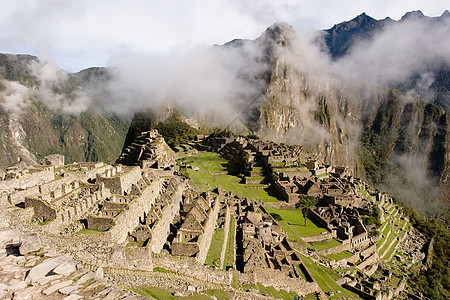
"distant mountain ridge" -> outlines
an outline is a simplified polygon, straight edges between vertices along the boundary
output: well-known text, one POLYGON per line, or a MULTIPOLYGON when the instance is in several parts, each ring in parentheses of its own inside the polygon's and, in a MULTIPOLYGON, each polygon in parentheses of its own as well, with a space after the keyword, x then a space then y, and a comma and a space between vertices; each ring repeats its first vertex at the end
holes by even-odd
POLYGON ((426 16, 419 10, 406 13, 398 22, 388 17, 381 20, 377 20, 369 16, 365 13, 361 14, 349 21, 342 22, 333 26, 333 27, 323 31, 326 33, 324 39, 331 56, 334 59, 344 56, 357 40, 372 38, 374 34, 388 25, 390 25, 410 19, 419 19, 425 22, 443 22, 450 19, 450 13, 448 10, 444 11, 440 17, 430 17, 426 16))

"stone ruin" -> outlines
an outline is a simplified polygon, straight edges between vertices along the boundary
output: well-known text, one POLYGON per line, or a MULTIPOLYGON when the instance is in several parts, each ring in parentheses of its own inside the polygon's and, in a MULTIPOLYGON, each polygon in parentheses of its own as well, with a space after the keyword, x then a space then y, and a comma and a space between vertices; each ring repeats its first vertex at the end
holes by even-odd
POLYGON ((204 263, 206 256, 217 222, 220 204, 217 196, 213 197, 208 193, 203 193, 199 195, 188 191, 183 197, 179 218, 177 222, 177 227, 171 246, 171 255, 178 255, 194 257, 201 263, 204 263))

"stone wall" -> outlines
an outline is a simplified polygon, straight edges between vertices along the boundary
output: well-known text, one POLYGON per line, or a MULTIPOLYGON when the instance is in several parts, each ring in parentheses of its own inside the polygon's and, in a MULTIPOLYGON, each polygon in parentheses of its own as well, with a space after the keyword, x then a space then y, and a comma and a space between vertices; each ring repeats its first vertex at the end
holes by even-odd
POLYGON ((178 256, 179 255, 191 257, 196 256, 199 251, 199 244, 196 242, 186 242, 174 241, 172 244, 172 255, 178 256))
POLYGON ((379 259, 378 255, 377 253, 373 253, 370 257, 365 260, 355 267, 359 270, 362 270, 368 266, 373 264, 377 262, 379 259))
POLYGON ((91 266, 91 270, 100 267, 107 267, 133 269, 148 270, 153 270, 152 259, 149 248, 132 248, 119 245, 111 240, 109 231, 93 234, 79 234, 68 237, 62 236, 53 236, 52 239, 60 252, 70 255, 75 260, 86 266, 91 266))
POLYGON ((33 207, 34 209, 34 214, 43 221, 50 221, 56 219, 56 210, 49 205, 45 200, 27 197, 25 199, 25 208, 33 207))
POLYGON ((370 255, 376 251, 376 244, 373 244, 373 245, 365 249, 360 252, 361 259, 363 260, 367 259, 370 255))
POLYGON ((115 224, 114 219, 109 217, 89 216, 87 219, 87 228, 93 230, 102 231, 106 231, 113 227, 115 224))
POLYGON ((8 195, 8 200, 10 204, 15 205, 25 201, 25 198, 28 197, 32 197, 39 194, 39 186, 35 186, 24 190, 17 191, 12 194, 8 195))
POLYGON ((318 213, 313 210, 309 209, 309 216, 310 216, 319 223, 319 224, 325 228, 329 228, 329 223, 324 220, 323 219, 318 213))
POLYGON ((46 169, 41 171, 35 172, 26 173, 22 175, 17 175, 18 177, 13 178, 9 180, 4 181, 0 181, 0 192, 5 191, 13 191, 14 189, 18 189, 22 190, 41 184, 51 181, 55 179, 54 168, 52 167, 47 167, 46 169))
POLYGON ((204 227, 204 233, 200 236, 198 244, 199 244, 199 250, 198 254, 196 258, 198 262, 202 264, 205 262, 206 258, 214 232, 216 228, 216 226, 220 205, 219 200, 216 196, 215 202, 213 207, 210 211, 207 221, 204 227))
POLYGON ((148 246, 152 252, 156 253, 160 253, 165 243, 170 232, 170 225, 177 212, 179 211, 182 198, 183 191, 186 187, 184 183, 178 185, 177 189, 173 195, 171 200, 167 207, 163 210, 161 219, 154 226, 152 230, 152 237, 150 242, 148 246))
POLYGON ((126 192, 128 192, 131 186, 139 181, 141 177, 141 172, 140 167, 126 167, 119 165, 119 166, 107 169, 102 174, 98 173, 96 176, 96 182, 103 182, 108 189, 114 194, 122 195, 126 192))
POLYGON ((230 285, 232 277, 231 273, 223 270, 216 269, 206 266, 199 264, 194 258, 173 256, 165 255, 161 255, 153 254, 152 258, 153 266, 155 267, 159 267, 181 274, 191 276, 197 278, 201 278, 206 281, 225 285, 230 285))
POLYGON ((302 239, 306 242, 310 243, 313 242, 317 242, 328 241, 336 237, 335 230, 333 235, 333 233, 326 232, 328 233, 324 234, 308 237, 302 237, 302 239))
POLYGON ((351 250, 351 245, 347 243, 346 244, 342 244, 338 246, 331 248, 319 251, 320 254, 323 255, 327 255, 337 253, 339 253, 343 251, 347 251, 351 250))
POLYGON ((110 229, 111 238, 115 241, 119 243, 125 242, 128 234, 132 232, 135 227, 139 225, 139 216, 143 216, 149 212, 155 200, 158 196, 160 192, 162 184, 161 179, 156 179, 158 180, 153 180, 151 184, 145 188, 145 189, 139 197, 129 204, 129 208, 118 215, 115 219, 115 226, 110 229))
POLYGON ((361 298, 371 300, 380 300, 382 299, 382 295, 381 292, 378 292, 374 295, 369 294, 362 290, 350 285, 346 283, 346 284, 341 285, 345 288, 355 293, 361 297, 361 298))
POLYGON ((367 247, 370 243, 370 239, 368 236, 367 232, 364 232, 356 236, 351 239, 351 246, 355 249, 362 249, 367 247))
POLYGON ((276 209, 297 210, 296 209, 295 203, 277 202, 267 202, 269 203, 264 203, 264 206, 268 206, 273 208, 276 209))

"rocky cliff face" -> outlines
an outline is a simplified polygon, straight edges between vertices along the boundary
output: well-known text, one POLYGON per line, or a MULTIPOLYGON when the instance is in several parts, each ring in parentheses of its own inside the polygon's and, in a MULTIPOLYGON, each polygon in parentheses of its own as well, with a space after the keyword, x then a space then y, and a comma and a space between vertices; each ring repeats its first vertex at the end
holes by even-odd
MULTIPOLYGON (((443 200, 448 199, 449 153, 449 132, 448 115, 443 107, 399 90, 370 85, 364 86, 352 84, 332 74, 311 73, 302 59, 308 59, 300 53, 295 53, 297 36, 291 27, 285 24, 275 24, 254 42, 265 49, 268 81, 263 93, 256 102, 259 118, 247 121, 257 123, 252 125, 256 134, 263 138, 276 141, 302 145, 325 162, 335 165, 345 165, 351 167, 357 175, 364 177, 377 184, 386 184, 388 189, 394 192, 398 185, 413 186, 421 186, 424 192, 426 186, 439 184, 442 188, 440 196, 443 200)), ((350 27, 356 30, 358 24, 375 27, 373 21, 366 16, 359 16, 358 21, 350 27)), ((435 198, 440 197, 434 192, 426 195, 435 198)))

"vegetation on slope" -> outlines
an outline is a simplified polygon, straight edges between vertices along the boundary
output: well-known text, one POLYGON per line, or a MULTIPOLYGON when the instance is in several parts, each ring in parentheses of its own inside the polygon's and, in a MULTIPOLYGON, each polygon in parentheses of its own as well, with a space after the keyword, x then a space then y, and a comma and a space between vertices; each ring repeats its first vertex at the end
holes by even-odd
POLYGON ((417 274, 413 274, 410 281, 413 285, 415 287, 422 291, 425 295, 431 299, 450 299, 450 294, 449 290, 450 286, 450 263, 450 232, 441 221, 435 219, 425 220, 411 208, 404 207, 404 211, 408 215, 413 226, 426 236, 425 237, 429 240, 434 237, 432 267, 427 269, 421 269, 417 274))
POLYGON ((192 127, 183 120, 181 113, 174 111, 171 116, 164 121, 159 123, 156 127, 159 133, 163 135, 166 142, 172 149, 182 144, 186 143, 190 141, 198 134, 199 134, 198 130, 192 127))

